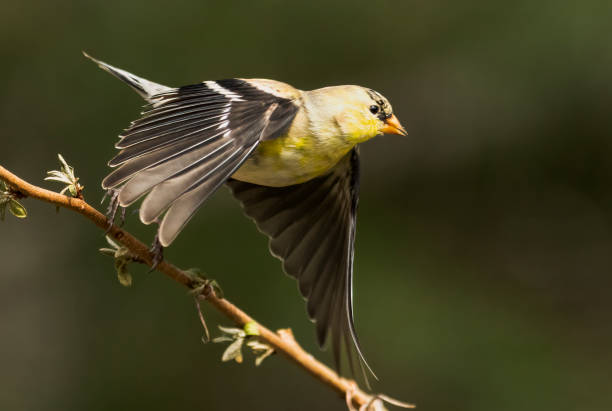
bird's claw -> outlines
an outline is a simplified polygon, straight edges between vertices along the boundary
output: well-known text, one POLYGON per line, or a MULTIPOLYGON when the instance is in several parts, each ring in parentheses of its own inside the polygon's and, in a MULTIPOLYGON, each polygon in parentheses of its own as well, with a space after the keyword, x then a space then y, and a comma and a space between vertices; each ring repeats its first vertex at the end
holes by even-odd
POLYGON ((108 195, 109 201, 108 206, 106 211, 106 215, 108 223, 108 227, 105 233, 106 235, 110 230, 114 222, 116 215, 118 209, 121 208, 121 214, 119 224, 120 227, 124 225, 125 221, 126 208, 120 206, 119 199, 119 191, 114 189, 108 189, 103 198, 102 203, 108 195))
POLYGON ((154 271, 157 267, 162 260, 163 262, 163 249, 164 249, 161 243, 160 243, 158 234, 156 234, 153 243, 151 247, 150 252, 152 255, 152 261, 151 270, 149 271, 154 271))

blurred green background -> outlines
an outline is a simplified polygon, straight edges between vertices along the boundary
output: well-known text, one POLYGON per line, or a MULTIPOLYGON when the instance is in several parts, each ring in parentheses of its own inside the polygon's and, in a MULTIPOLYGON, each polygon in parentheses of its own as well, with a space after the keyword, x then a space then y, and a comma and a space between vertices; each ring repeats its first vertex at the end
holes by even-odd
MULTIPOLYGON (((57 190, 60 186, 42 181, 46 170, 56 169, 58 151, 75 167, 90 202, 97 205, 116 137, 140 111, 142 101, 135 93, 82 57, 81 51, 160 83, 176 86, 234 76, 278 79, 304 89, 337 84, 359 84, 376 89, 388 97, 410 136, 378 138, 362 146, 362 186, 356 249, 355 311, 357 326, 367 356, 381 379, 374 389, 417 404, 421 410, 612 410, 612 189, 612 124, 612 4, 608 1, 384 1, 236 2, 66 1, 3 1, 0 17, 0 164, 28 180, 57 190)), ((344 409, 337 395, 280 357, 272 357, 256 370, 249 356, 242 365, 221 362, 222 345, 201 344, 202 330, 191 298, 173 281, 133 266, 134 286, 125 289, 117 282, 111 260, 96 251, 106 243, 101 232, 76 214, 24 199, 30 215, 22 221, 9 217, 0 227, 0 410, 344 409)), ((291 327, 302 345, 329 363, 329 352, 320 352, 294 281, 282 274, 279 262, 269 256, 266 242, 224 188, 202 209, 165 255, 183 268, 198 267, 220 282, 227 296, 271 328, 291 327)), ((154 232, 130 214, 126 227, 148 243, 154 232)), ((230 323, 205 307, 209 327, 230 323)))

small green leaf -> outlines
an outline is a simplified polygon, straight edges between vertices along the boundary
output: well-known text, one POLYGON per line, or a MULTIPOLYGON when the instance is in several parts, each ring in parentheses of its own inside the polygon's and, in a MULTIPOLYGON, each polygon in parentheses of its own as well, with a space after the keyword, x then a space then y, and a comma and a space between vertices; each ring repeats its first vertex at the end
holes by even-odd
POLYGON ((246 324, 245 325, 243 329, 247 336, 258 336, 259 334, 259 329, 256 323, 254 322, 250 322, 246 324))
POLYGON ((61 164, 62 169, 64 170, 68 170, 70 168, 65 160, 62 155, 58 153, 58 158, 61 164))
MULTIPOLYGON (((377 400, 379 401, 388 403, 397 407, 408 409, 415 408, 417 407, 413 404, 408 403, 401 401, 395 399, 383 394, 377 394, 378 399, 377 400)), ((381 409, 387 410, 384 408, 384 404, 383 404, 381 409)))
POLYGON ((255 365, 258 366, 269 356, 275 352, 273 348, 267 344, 257 340, 258 339, 253 339, 247 342, 247 346, 252 349, 253 353, 257 356, 255 361, 255 365))
POLYGON ((209 283, 209 284, 212 288, 215 294, 218 298, 224 298, 224 294, 223 291, 220 286, 216 280, 211 280, 209 283))
POLYGON ((98 250, 102 253, 102 254, 107 256, 114 257, 115 255, 115 250, 108 248, 102 248, 98 250))
POLYGON ((234 339, 227 336, 220 336, 212 339, 213 344, 214 343, 218 343, 234 341, 234 339))
POLYGON ((379 399, 376 399, 370 404, 369 409, 371 409, 373 411, 388 411, 388 410, 384 405, 383 401, 379 399))
POLYGON ((118 279, 121 285, 125 287, 130 287, 132 284, 132 276, 126 271, 119 271, 118 274, 118 279))
POLYGON ((203 272, 197 267, 193 267, 182 271, 191 278, 194 282, 198 284, 197 287, 195 284, 192 290, 194 294, 199 294, 203 293, 205 289, 208 285, 208 280, 203 272))
POLYGON ((123 261, 118 259, 116 262, 115 267, 116 265, 118 279, 121 285, 128 287, 132 285, 132 278, 131 274, 127 271, 127 263, 123 261))
POLYGON ((264 352, 264 353, 256 357, 255 361, 255 365, 257 366, 261 365, 261 364, 267 357, 271 355, 274 351, 275 350, 271 349, 264 352))
POLYGON ((268 344, 262 342, 256 339, 252 339, 247 342, 247 346, 257 353, 265 351, 271 348, 268 344))
POLYGON ((222 356, 222 361, 224 362, 234 360, 238 363, 241 363, 243 359, 242 354, 242 346, 244 342, 244 338, 238 338, 231 344, 227 347, 222 356))
POLYGON ((226 327, 219 325, 219 329, 223 332, 230 335, 243 338, 247 335, 246 334, 242 329, 231 327, 226 327))
POLYGON ((59 193, 63 195, 67 191, 74 197, 80 196, 84 188, 81 184, 78 183, 79 178, 76 177, 74 173, 74 168, 68 165, 63 157, 58 153, 58 158, 60 162, 60 170, 52 170, 47 172, 47 176, 44 180, 53 181, 65 184, 65 187, 59 193))
POLYGON ((114 258, 114 263, 118 279, 121 285, 128 287, 132 285, 133 280, 131 275, 127 269, 129 262, 138 261, 136 257, 130 252, 130 250, 114 241, 110 236, 106 236, 106 239, 111 248, 100 248, 99 251, 103 254, 114 258))
POLYGON ((114 241, 111 237, 107 235, 106 238, 107 241, 110 246, 116 250, 120 248, 120 245, 114 241))
POLYGON ((9 209, 10 211, 15 217, 20 218, 26 218, 27 214, 25 207, 16 200, 12 199, 11 199, 9 203, 9 209))

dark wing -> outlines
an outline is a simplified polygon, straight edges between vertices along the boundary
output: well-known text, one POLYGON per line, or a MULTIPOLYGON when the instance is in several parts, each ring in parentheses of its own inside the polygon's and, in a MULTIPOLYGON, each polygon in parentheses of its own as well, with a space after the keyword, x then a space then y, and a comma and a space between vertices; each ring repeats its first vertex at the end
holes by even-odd
POLYGON ((353 149, 326 175, 301 184, 284 187, 266 187, 230 179, 228 184, 234 195, 242 204, 246 214, 255 221, 258 228, 270 238, 270 249, 272 254, 282 260, 285 272, 298 280, 300 293, 307 299, 307 312, 316 323, 318 341, 321 346, 330 338, 337 370, 340 370, 341 349, 344 345, 350 368, 354 370, 354 351, 370 371, 361 350, 354 327, 352 299, 353 258, 359 179, 359 162, 357 149, 353 149))
POLYGON ((277 137, 288 129, 299 108, 293 101, 264 92, 244 80, 230 79, 186 86, 153 96, 153 102, 143 114, 141 118, 133 122, 115 146, 121 150, 108 164, 117 168, 104 179, 102 184, 104 188, 118 188, 120 205, 127 206, 148 193, 140 208, 140 219, 147 224, 156 221, 165 213, 159 229, 159 240, 163 246, 169 245, 203 202, 221 186, 240 166, 252 152, 261 140, 277 137))

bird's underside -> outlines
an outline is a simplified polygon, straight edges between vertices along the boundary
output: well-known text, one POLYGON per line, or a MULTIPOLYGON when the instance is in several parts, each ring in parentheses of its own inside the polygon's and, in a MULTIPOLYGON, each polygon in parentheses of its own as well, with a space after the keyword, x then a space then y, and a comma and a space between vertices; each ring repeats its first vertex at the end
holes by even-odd
POLYGON ((121 136, 116 146, 120 151, 109 163, 114 169, 103 181, 103 187, 117 190, 120 205, 127 206, 144 197, 139 209, 140 219, 145 223, 160 222, 158 234, 161 244, 168 247, 200 206, 225 182, 260 230, 270 238, 270 253, 282 260, 285 272, 297 280, 301 294, 307 299, 307 314, 316 322, 317 338, 320 345, 330 340, 337 369, 344 354, 352 371, 356 362, 367 367, 353 326, 352 287, 353 255, 359 180, 359 161, 357 149, 353 148, 326 172, 301 184, 273 187, 238 180, 231 177, 263 142, 281 138, 286 135, 299 110, 298 91, 283 83, 271 82, 261 86, 247 80, 233 79, 206 82, 179 88, 171 88, 153 83, 95 60, 101 67, 127 83, 150 103, 145 112, 121 136), (276 84, 287 88, 278 90, 276 84))

